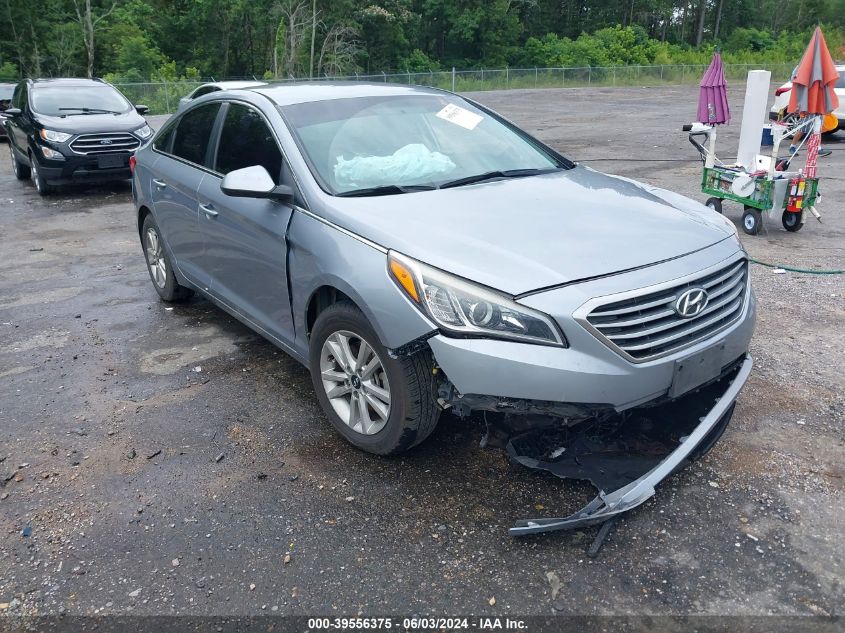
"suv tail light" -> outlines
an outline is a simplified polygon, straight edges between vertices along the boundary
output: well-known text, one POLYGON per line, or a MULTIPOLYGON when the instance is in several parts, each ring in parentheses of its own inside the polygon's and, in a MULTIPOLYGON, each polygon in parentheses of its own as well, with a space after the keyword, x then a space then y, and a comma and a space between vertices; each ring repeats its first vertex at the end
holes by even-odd
POLYGON ((135 169, 136 165, 136 159, 135 155, 131 155, 129 158, 129 164, 130 172, 134 174, 135 169))
POLYGON ((777 88, 775 92, 775 96, 780 96, 790 91, 791 90, 791 86, 782 86, 778 88, 777 88))

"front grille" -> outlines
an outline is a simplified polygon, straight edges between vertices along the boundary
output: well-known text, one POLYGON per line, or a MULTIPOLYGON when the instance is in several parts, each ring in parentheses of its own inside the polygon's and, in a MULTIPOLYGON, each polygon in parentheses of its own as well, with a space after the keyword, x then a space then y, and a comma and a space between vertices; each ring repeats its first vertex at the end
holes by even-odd
POLYGON ((70 146, 73 151, 77 153, 86 155, 124 151, 128 152, 133 151, 139 147, 140 141, 134 136, 128 133, 102 133, 100 134, 89 134, 81 135, 74 140, 70 146))
POLYGON ((748 285, 748 261, 740 260, 702 277, 690 279, 676 285, 595 307, 585 317, 596 333, 614 348, 636 361, 642 361, 672 353, 711 336, 730 325, 741 315, 746 298, 748 285), (705 309, 697 316, 690 318, 681 318, 674 308, 677 298, 686 290, 695 287, 705 288, 709 296, 705 309))

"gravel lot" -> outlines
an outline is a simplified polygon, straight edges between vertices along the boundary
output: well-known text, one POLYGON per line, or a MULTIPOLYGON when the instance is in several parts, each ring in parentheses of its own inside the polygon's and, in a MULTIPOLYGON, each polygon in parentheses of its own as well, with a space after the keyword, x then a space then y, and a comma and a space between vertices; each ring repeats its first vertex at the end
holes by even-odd
MULTIPOLYGON (((707 458, 668 481, 653 499, 619 523, 597 560, 584 555, 595 531, 554 534, 514 541, 505 532, 514 519, 532 515, 565 516, 593 494, 590 486, 543 476, 509 464, 503 452, 480 448, 481 424, 445 415, 431 440, 400 459, 381 459, 355 451, 334 434, 321 414, 304 368, 202 299, 170 308, 159 301, 148 278, 136 233, 128 183, 97 189, 71 189, 41 200, 30 183, 16 182, 4 147, 0 153, 0 522, 0 604, 4 612, 19 614, 484 614, 603 614, 842 615, 845 568, 845 464, 845 277, 776 273, 758 265, 751 268, 761 310, 752 352, 757 364, 726 435, 707 458)), ((680 128, 695 112, 697 88, 607 88, 476 93, 472 95, 578 161, 700 198, 700 164, 680 128)), ((845 268, 845 131, 826 143, 835 153, 821 160, 823 225, 811 219, 799 234, 786 233, 775 215, 759 237, 741 236, 752 258, 807 268, 845 268)), ((736 148, 742 92, 735 88, 730 96, 737 122, 719 137, 725 156, 736 148)), ((738 223, 741 209, 732 205, 725 214, 738 223)))

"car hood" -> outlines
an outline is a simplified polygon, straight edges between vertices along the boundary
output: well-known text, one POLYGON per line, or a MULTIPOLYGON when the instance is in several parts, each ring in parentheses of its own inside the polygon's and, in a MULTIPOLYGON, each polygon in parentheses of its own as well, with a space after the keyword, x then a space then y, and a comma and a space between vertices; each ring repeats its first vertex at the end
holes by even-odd
POLYGON ((36 119, 41 126, 48 129, 76 134, 115 132, 131 132, 141 127, 146 123, 145 119, 133 110, 132 111, 116 115, 112 114, 84 114, 60 117, 37 114, 36 119))
POLYGON ((700 250, 735 235, 733 225, 709 208, 683 196, 617 176, 610 176, 579 165, 572 169, 539 176, 487 182, 460 187, 389 196, 356 198, 331 197, 323 215, 342 227, 376 243, 446 271, 513 295, 653 264, 700 250))

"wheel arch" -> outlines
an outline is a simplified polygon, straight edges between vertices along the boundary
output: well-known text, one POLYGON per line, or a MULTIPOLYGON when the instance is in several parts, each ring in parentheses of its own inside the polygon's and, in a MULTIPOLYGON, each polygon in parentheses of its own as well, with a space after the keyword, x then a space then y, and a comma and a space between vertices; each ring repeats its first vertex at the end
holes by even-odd
POLYGON ((315 323, 320 313, 332 305, 342 301, 348 301, 360 309, 362 307, 347 294, 333 285, 329 284, 323 284, 314 290, 307 301, 305 317, 306 335, 309 339, 315 323))
POLYGON ((137 229, 139 237, 141 237, 141 233, 143 228, 143 224, 147 216, 152 214, 152 210, 145 205, 141 205, 138 210, 137 215, 137 229))

